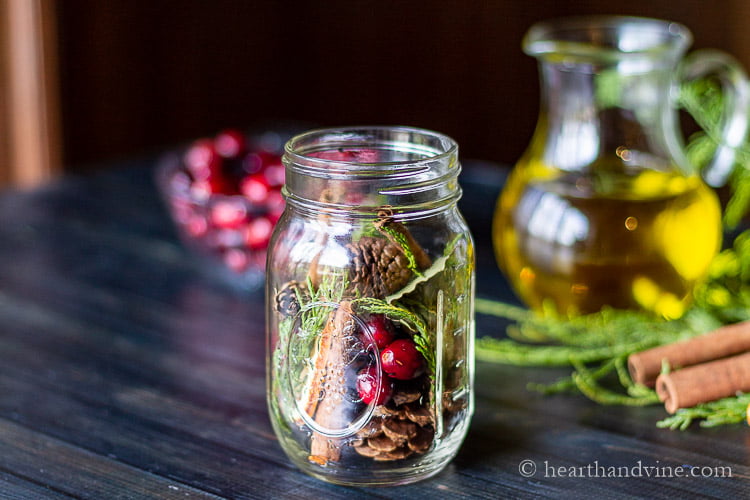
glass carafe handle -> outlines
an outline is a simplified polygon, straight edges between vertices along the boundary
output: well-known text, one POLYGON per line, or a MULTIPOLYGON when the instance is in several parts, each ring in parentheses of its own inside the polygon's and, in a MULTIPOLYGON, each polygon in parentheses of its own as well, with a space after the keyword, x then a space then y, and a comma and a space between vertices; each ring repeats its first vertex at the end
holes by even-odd
MULTIPOLYGON (((750 85, 746 74, 739 62, 729 54, 711 48, 693 52, 683 60, 680 70, 680 83, 684 85, 703 78, 714 77, 721 83, 723 108, 717 125, 708 124, 705 116, 692 116, 717 145, 713 157, 703 169, 702 175, 706 183, 714 187, 722 186, 728 179, 736 158, 737 150, 744 143, 748 130, 748 114, 750 110, 750 85)), ((683 102, 690 112, 691 103, 683 102)))

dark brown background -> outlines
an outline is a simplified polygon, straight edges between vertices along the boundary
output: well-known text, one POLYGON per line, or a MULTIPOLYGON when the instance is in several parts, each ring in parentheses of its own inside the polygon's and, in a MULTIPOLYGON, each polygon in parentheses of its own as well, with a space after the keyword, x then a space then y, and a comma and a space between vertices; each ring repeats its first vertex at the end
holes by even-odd
POLYGON ((521 53, 520 40, 532 22, 549 17, 588 13, 641 15, 683 22, 695 33, 694 48, 717 47, 734 53, 746 66, 750 65, 749 4, 746 0, 632 0, 620 2, 601 0, 465 1, 360 1, 332 0, 316 2, 215 0, 66 0, 58 3, 59 37, 64 162, 70 170, 87 170, 93 163, 145 153, 228 127, 264 127, 285 119, 323 125, 354 124, 407 124, 440 130, 459 140, 463 156, 512 163, 526 146, 536 121, 538 85, 535 61, 521 53))

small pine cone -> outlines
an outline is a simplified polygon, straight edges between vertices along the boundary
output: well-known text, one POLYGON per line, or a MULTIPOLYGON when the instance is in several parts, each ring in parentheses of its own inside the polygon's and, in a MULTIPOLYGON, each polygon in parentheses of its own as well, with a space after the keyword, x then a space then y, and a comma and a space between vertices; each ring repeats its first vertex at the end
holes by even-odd
POLYGON ((391 404, 385 405, 376 406, 373 413, 373 416, 378 417, 389 418, 393 417, 402 419, 405 418, 405 411, 403 407, 394 407, 391 404))
POLYGON ((416 435, 408 440, 407 445, 413 452, 421 454, 427 451, 431 445, 434 439, 434 432, 431 428, 417 427, 417 431, 416 435))
POLYGON ((461 411, 468 407, 468 399, 464 398, 453 399, 449 393, 445 393, 443 399, 443 408, 449 412, 456 413, 461 411))
POLYGON ((405 385, 401 386, 397 386, 394 391, 391 398, 395 406, 399 407, 399 406, 419 400, 422 395, 422 393, 418 388, 410 386, 405 385))
POLYGON ((422 454, 428 450, 434 440, 434 432, 431 427, 424 428, 411 421, 394 416, 384 417, 372 421, 366 434, 370 437, 360 436, 352 441, 351 445, 356 452, 362 456, 371 458, 377 461, 385 461, 400 460, 408 457, 415 453, 422 454), (379 427, 379 432, 375 433, 372 429, 376 423, 379 427))
POLYGON ((383 435, 378 437, 370 438, 366 441, 369 447, 380 452, 390 452, 396 450, 399 446, 399 444, 387 436, 383 435))
POLYGON ((412 404, 410 405, 405 405, 404 413, 407 419, 422 427, 429 425, 433 423, 433 419, 432 414, 429 409, 422 406, 412 404))
POLYGON ((403 459, 409 457, 413 453, 411 449, 407 446, 402 446, 390 452, 382 452, 373 458, 376 461, 387 461, 398 460, 403 459))
POLYGON ((375 449, 370 447, 367 443, 353 447, 357 453, 363 456, 370 458, 374 458, 378 456, 381 452, 375 449))
POLYGON ((361 429, 357 433, 358 438, 367 438, 376 437, 382 434, 382 423, 381 419, 375 418, 369 422, 361 429))
POLYGON ((296 315, 300 309, 298 295, 306 296, 308 295, 307 286, 296 281, 292 280, 284 284, 277 292, 275 298, 275 307, 277 312, 286 317, 296 315))
POLYGON ((414 438, 417 434, 417 425, 411 421, 405 420, 400 420, 393 418, 385 420, 382 426, 383 433, 400 446, 407 442, 409 439, 414 438))
POLYGON ((408 265, 408 260, 399 246, 383 238, 363 237, 357 242, 347 246, 353 255, 350 279, 353 285, 365 296, 370 296, 378 298, 383 298, 400 289, 408 283, 413 274, 408 265))

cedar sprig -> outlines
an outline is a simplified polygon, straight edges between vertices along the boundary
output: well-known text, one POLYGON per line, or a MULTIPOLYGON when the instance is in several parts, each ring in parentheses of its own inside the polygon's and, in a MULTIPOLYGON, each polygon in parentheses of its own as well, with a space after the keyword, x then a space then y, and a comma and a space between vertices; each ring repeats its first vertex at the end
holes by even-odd
POLYGON ((714 329, 721 324, 715 318, 703 310, 694 308, 677 320, 661 320, 642 312, 609 309, 565 320, 552 316, 540 316, 520 307, 485 299, 476 299, 476 312, 513 320, 517 323, 508 328, 509 339, 481 338, 476 341, 476 357, 481 360, 521 366, 570 366, 574 369, 569 376, 550 384, 532 384, 529 388, 547 394, 568 391, 578 391, 599 404, 641 406, 658 403, 656 393, 644 386, 634 384, 627 373, 624 360, 630 354, 663 344, 680 341, 714 329), (599 382, 613 375, 621 385, 621 391, 613 391, 599 382))
POLYGON ((746 393, 699 405, 689 408, 680 409, 673 415, 657 422, 657 427, 664 428, 686 430, 695 420, 700 420, 700 427, 715 427, 720 425, 741 423, 747 419, 747 411, 750 404, 750 393, 746 393))
POLYGON ((311 277, 307 276, 307 290, 309 290, 309 298, 297 288, 296 293, 301 313, 301 329, 311 336, 316 336, 324 327, 330 314, 330 306, 341 302, 344 292, 348 287, 348 281, 344 275, 339 273, 323 275, 318 287, 315 287, 311 277))
MULTIPOLYGON (((575 391, 577 387, 571 375, 550 384, 531 383, 527 384, 527 389, 539 392, 545 395, 559 394, 559 393, 575 391)), ((614 367, 614 360, 609 360, 594 370, 589 371, 588 378, 591 381, 596 381, 611 373, 614 367)))
MULTIPOLYGON (((577 388, 590 399, 600 404, 607 405, 644 406, 658 403, 659 399, 656 392, 645 387, 634 384, 628 377, 624 385, 629 389, 628 394, 624 394, 609 390, 598 384, 592 373, 583 363, 574 362, 575 371, 571 377, 577 388), (640 394, 634 394, 630 391, 636 388, 640 394)), ((613 366, 617 369, 618 360, 623 360, 624 357, 614 359, 613 366)), ((622 375, 621 371, 617 370, 620 377, 622 375)))
POLYGON ((606 308, 599 312, 564 320, 554 316, 541 316, 519 307, 492 300, 477 298, 475 302, 476 312, 512 320, 517 323, 509 327, 507 332, 510 339, 481 338, 477 340, 476 349, 477 359, 528 366, 567 366, 577 363, 586 364, 609 360, 662 344, 686 339, 717 327, 719 323, 714 318, 700 310, 694 310, 677 320, 665 321, 641 312, 610 309, 606 308))
POLYGON ((418 267, 416 257, 411 249, 408 241, 405 235, 397 230, 390 224, 383 224, 378 226, 378 230, 390 236, 399 246, 407 260, 407 266, 417 277, 422 275, 421 271, 418 267))

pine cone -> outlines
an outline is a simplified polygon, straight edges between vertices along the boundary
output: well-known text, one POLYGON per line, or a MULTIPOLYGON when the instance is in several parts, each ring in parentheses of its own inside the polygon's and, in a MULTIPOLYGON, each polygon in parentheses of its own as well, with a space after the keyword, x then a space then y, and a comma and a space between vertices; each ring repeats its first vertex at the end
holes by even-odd
POLYGON ((298 297, 300 295, 304 297, 308 296, 307 286, 296 281, 292 280, 284 284, 277 292, 275 298, 275 306, 277 312, 286 317, 295 315, 299 312, 300 308, 298 297))
POLYGON ((349 443, 358 454, 379 461, 386 461, 403 459, 415 454, 423 454, 429 449, 434 439, 434 432, 432 415, 428 408, 415 402, 420 396, 415 397, 413 388, 406 388, 402 390, 396 390, 390 404, 376 407, 373 418, 366 426, 357 433, 357 438, 349 443), (398 404, 395 400, 408 401, 408 403, 398 404))
POLYGON ((408 260, 399 246, 383 238, 363 237, 356 243, 349 244, 347 248, 353 253, 352 264, 350 271, 350 281, 363 296, 382 298, 400 289, 408 283, 413 274, 408 265, 408 260))

